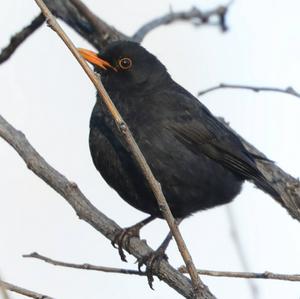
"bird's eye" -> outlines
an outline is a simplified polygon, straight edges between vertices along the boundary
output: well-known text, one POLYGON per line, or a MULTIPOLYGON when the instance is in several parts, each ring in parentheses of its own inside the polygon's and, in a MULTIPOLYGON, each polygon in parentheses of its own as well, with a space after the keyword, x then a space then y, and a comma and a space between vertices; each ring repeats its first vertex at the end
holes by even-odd
POLYGON ((119 63, 120 68, 126 70, 130 69, 132 65, 132 60, 129 58, 125 57, 125 58, 120 59, 118 63, 119 63))

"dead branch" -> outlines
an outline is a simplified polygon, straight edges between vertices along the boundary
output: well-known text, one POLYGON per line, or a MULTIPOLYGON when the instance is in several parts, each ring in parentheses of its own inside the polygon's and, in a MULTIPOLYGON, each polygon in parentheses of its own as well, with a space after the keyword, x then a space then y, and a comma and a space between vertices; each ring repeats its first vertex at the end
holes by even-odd
POLYGON ((19 32, 13 36, 11 37, 9 45, 2 49, 2 50, 0 54, 0 64, 1 64, 10 58, 10 57, 21 44, 33 33, 44 23, 45 19, 43 15, 44 14, 39 14, 29 25, 25 27, 19 32))
POLYGON ((118 268, 102 266, 93 265, 88 263, 80 264, 71 263, 59 261, 42 255, 36 252, 31 253, 23 255, 24 258, 32 258, 44 261, 44 262, 57 266, 86 270, 98 271, 103 272, 110 273, 125 274, 142 276, 146 276, 146 273, 141 271, 122 268, 118 268))
POLYGON ((168 25, 175 22, 180 21, 189 21, 196 26, 199 26, 204 24, 218 26, 224 33, 228 28, 226 22, 226 15, 228 6, 220 6, 210 11, 204 12, 199 9, 195 7, 191 8, 189 11, 173 12, 172 10, 168 13, 149 22, 145 24, 133 35, 132 39, 135 41, 140 43, 149 32, 155 29, 160 26, 164 25, 168 25), (218 22, 213 22, 210 20, 214 17, 218 17, 218 22))
POLYGON ((65 33, 57 22, 55 18, 43 1, 44 0, 34 0, 40 8, 46 19, 48 24, 58 35, 60 37, 82 67, 94 85, 98 93, 101 97, 112 117, 119 131, 121 132, 124 139, 137 164, 140 168, 152 191, 157 201, 159 208, 168 224, 176 242, 178 248, 185 263, 191 278, 194 291, 196 298, 203 298, 202 293, 203 291, 209 294, 207 287, 203 284, 197 272, 191 256, 189 252, 173 216, 161 188, 161 186, 154 176, 131 132, 106 91, 99 77, 97 77, 81 56, 72 42, 65 33))
POLYGON ((0 278, 0 298, 6 299, 10 299, 10 297, 9 297, 7 288, 5 287, 1 277, 0 278))
MULTIPOLYGON (((97 271, 109 273, 124 274, 141 276, 145 276, 147 273, 135 270, 102 266, 93 265, 88 263, 81 264, 62 262, 42 255, 36 252, 28 254, 22 256, 28 258, 34 258, 56 266, 59 266, 71 268, 85 270, 97 271)), ((197 270, 198 274, 217 277, 241 278, 250 279, 265 279, 280 280, 287 281, 300 282, 300 275, 298 274, 290 275, 292 274, 278 274, 267 271, 262 273, 248 272, 222 271, 207 270, 197 270)), ((181 273, 187 273, 185 266, 183 266, 178 269, 181 273)))
POLYGON ((201 96, 208 93, 216 90, 225 89, 241 89, 250 90, 254 92, 260 92, 264 91, 269 92, 277 92, 286 94, 294 96, 300 98, 300 93, 296 92, 294 88, 292 87, 283 88, 269 87, 261 87, 245 85, 232 84, 228 84, 220 83, 219 85, 211 87, 202 91, 198 92, 198 96, 201 96))
MULTIPOLYGON (((256 279, 266 279, 279 280, 288 281, 299 282, 300 280, 300 275, 298 274, 290 275, 292 274, 280 274, 269 272, 268 271, 261 273, 249 272, 245 272, 223 271, 201 270, 197 270, 199 274, 217 277, 228 277, 235 278, 256 279)), ((179 267, 179 271, 183 273, 187 273, 185 267, 186 266, 179 267)))
POLYGON ((12 292, 14 292, 22 295, 28 297, 38 299, 54 299, 54 298, 35 292, 32 291, 15 285, 4 281, 0 281, 0 284, 6 289, 12 292))

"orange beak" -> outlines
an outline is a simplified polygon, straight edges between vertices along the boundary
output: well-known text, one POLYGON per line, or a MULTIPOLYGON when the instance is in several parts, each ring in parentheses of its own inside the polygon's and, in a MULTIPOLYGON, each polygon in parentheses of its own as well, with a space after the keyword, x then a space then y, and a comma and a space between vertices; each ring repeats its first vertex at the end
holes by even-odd
POLYGON ((92 64, 102 68, 102 69, 107 70, 107 68, 110 68, 114 69, 114 67, 108 62, 102 59, 94 52, 86 49, 78 48, 78 50, 81 55, 84 59, 92 64))

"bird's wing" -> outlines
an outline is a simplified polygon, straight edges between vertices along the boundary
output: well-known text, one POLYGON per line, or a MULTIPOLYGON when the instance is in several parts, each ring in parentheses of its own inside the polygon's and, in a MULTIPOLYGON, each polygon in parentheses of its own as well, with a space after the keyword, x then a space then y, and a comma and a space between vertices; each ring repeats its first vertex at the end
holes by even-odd
POLYGON ((206 124, 198 120, 193 119, 189 121, 186 120, 182 122, 168 122, 166 125, 167 129, 171 131, 178 140, 196 154, 200 153, 205 155, 221 164, 235 173, 246 179, 253 179, 253 176, 257 175, 258 170, 253 159, 238 139, 226 128, 221 124, 216 123, 217 120, 206 124))
POLYGON ((258 169, 255 162, 255 157, 251 155, 243 145, 238 137, 235 135, 223 124, 214 117, 206 107, 199 103, 194 111, 190 116, 182 114, 182 117, 176 115, 176 119, 167 119, 164 124, 166 129, 170 131, 175 137, 179 141, 196 154, 203 154, 219 163, 237 175, 244 179, 251 180, 261 187, 270 194, 275 197, 279 196, 277 193, 258 169))

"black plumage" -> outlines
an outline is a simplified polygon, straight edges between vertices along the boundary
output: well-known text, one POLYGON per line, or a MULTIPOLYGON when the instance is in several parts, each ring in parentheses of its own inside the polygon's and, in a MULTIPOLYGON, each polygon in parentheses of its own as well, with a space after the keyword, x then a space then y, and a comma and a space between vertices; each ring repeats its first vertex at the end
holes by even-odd
MULTIPOLYGON (((131 130, 152 171, 159 182, 173 214, 177 218, 184 218, 197 211, 210 208, 230 202, 240 192, 243 180, 249 180, 261 187, 268 193, 279 198, 278 194, 268 182, 258 169, 255 163, 255 157, 248 152, 239 139, 216 118, 212 115, 208 109, 191 94, 171 79, 164 65, 155 57, 137 43, 125 41, 121 41, 110 44, 102 55, 99 63, 93 61, 86 56, 87 59, 95 64, 95 70, 101 74, 103 83, 116 106, 131 130)), ((90 121, 90 136, 89 141, 91 153, 95 166, 109 185, 116 190, 123 199, 134 207, 155 217, 162 217, 155 198, 140 170, 130 153, 107 109, 98 96, 90 121)))

